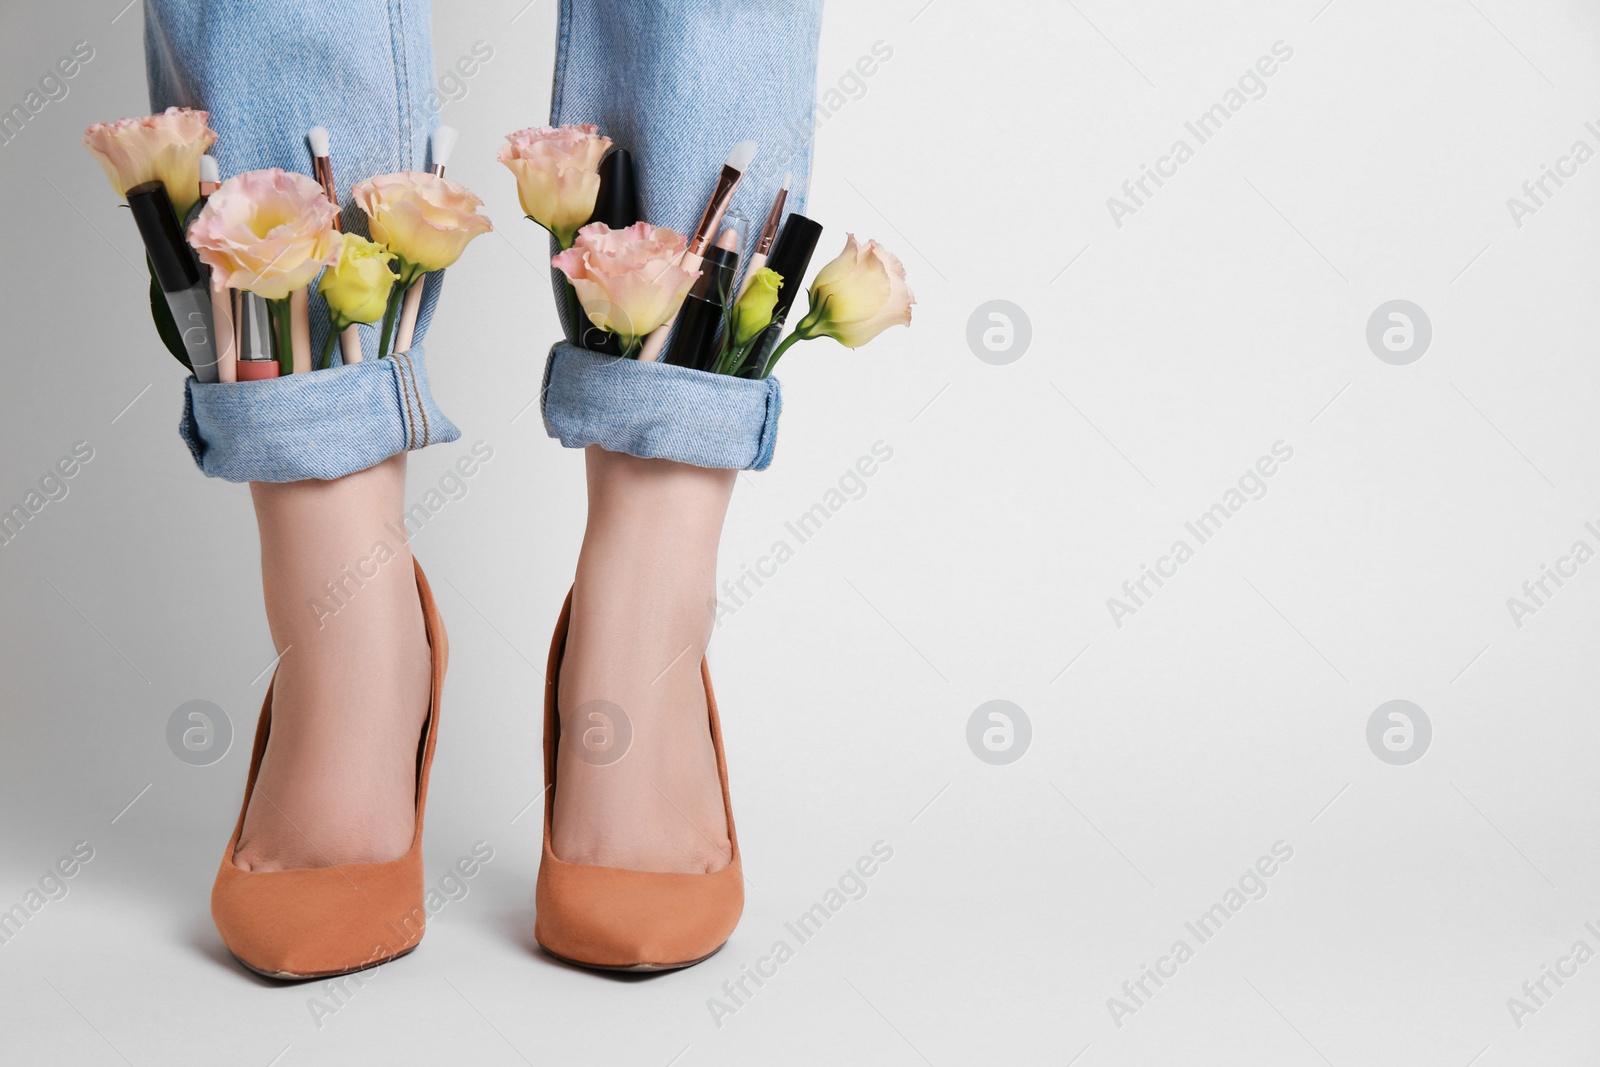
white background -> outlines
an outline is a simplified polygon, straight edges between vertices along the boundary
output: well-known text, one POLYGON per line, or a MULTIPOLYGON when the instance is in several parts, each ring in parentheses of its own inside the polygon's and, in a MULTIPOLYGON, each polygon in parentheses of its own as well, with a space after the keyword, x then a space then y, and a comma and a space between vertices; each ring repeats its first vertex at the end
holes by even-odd
POLYGON ((481 839, 496 857, 432 923, 426 943, 317 1024, 307 1003, 321 988, 259 982, 228 959, 206 913, 210 881, 236 811, 271 648, 263 618, 248 492, 198 475, 176 435, 181 375, 148 326, 137 235, 78 139, 89 123, 146 111, 138 4, 9 5, 0 17, 0 102, 9 107, 79 39, 96 56, 0 155, 4 380, 0 398, 0 503, 9 509, 79 440, 95 457, 0 555, 6 609, 0 648, 0 911, 81 839, 96 856, 0 953, 0 1030, 16 1062, 293 1065, 372 1062, 1305 1064, 1578 1065, 1600 1056, 1600 961, 1590 961, 1518 1026, 1506 1002, 1600 923, 1597 660, 1600 561, 1583 567, 1518 627, 1506 602, 1600 520, 1594 305, 1600 160, 1587 163, 1518 227, 1506 201, 1600 124, 1600 9, 1583 2, 1300 0, 1294 3, 834 3, 819 68, 827 88, 882 40, 894 53, 819 129, 812 200, 828 256, 848 228, 902 254, 919 298, 915 323, 854 354, 820 341, 787 357, 783 432, 773 469, 741 478, 722 547, 725 576, 757 560, 879 440, 894 456, 718 633, 712 649, 749 885, 745 920, 723 953, 692 970, 638 982, 573 971, 533 950, 541 667, 583 528, 582 459, 547 440, 531 402, 554 326, 544 247, 492 153, 502 134, 546 118, 555 24, 552 0, 453 0, 435 15, 440 70, 485 41, 494 54, 443 113, 463 133, 450 173, 485 197, 498 227, 454 267, 428 344, 436 393, 464 440, 413 456, 409 495, 418 500, 475 440, 495 456, 416 541, 450 627, 453 655, 426 836, 430 884, 481 839), (895 855, 827 926, 719 1028, 707 1005, 879 840, 895 855), (1294 457, 1135 614, 1115 623, 1106 603, 1281 440, 1294 457), (191 768, 167 750, 167 717, 195 698, 224 707, 237 737, 220 763, 191 768), (968 750, 967 718, 992 698, 1024 708, 1034 733, 1023 759, 993 767, 968 750), (1423 759, 1395 767, 1368 749, 1367 719, 1389 699, 1415 701, 1434 728, 1423 759), (1395 298, 1424 308, 1434 339, 1419 361, 1391 366, 1367 346, 1368 316, 1395 298), (1033 342, 1008 366, 982 362, 967 345, 968 317, 995 298, 1025 309, 1033 342), (1280 840, 1294 855, 1208 944, 1185 929, 1280 840), (1280 40, 1294 54, 1205 145, 1184 129, 1280 40), (1196 153, 1119 228, 1106 202, 1181 137, 1196 153), (1107 1002, 1182 937, 1195 956, 1119 1026, 1107 1002))

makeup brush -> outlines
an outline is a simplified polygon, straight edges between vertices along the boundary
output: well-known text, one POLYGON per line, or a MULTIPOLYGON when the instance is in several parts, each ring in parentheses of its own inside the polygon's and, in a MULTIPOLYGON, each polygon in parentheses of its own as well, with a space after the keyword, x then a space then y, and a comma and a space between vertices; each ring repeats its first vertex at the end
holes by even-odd
MULTIPOLYGON (((407 291, 404 297, 395 346, 395 352, 408 350, 412 342, 423 291, 425 276, 418 278, 407 291)), ((453 126, 439 125, 430 136, 431 174, 442 179, 449 158, 458 138, 458 132, 453 126)))
POLYGON ((448 125, 440 125, 434 129, 430 135, 430 147, 431 173, 439 177, 443 177, 446 165, 459 136, 455 128, 448 125))
POLYGON ((199 194, 203 201, 216 192, 221 183, 220 172, 217 162, 213 156, 206 154, 201 156, 199 166, 199 194))
MULTIPOLYGON (((318 125, 310 128, 306 135, 311 149, 313 164, 313 175, 322 187, 329 202, 337 208, 339 203, 336 190, 331 160, 331 135, 325 127, 318 125)), ((342 222, 336 213, 333 222, 334 229, 342 232, 342 222)))
POLYGON ((312 370, 308 296, 308 287, 302 287, 290 292, 290 330, 292 357, 292 373, 308 373, 312 370))
MULTIPOLYGON (((758 150, 758 142, 746 139, 733 146, 719 174, 713 193, 689 242, 681 262, 683 269, 692 272, 700 269, 705 254, 739 183, 758 150)), ((647 336, 638 358, 642 361, 654 361, 658 359, 675 322, 676 315, 647 336)))
MULTIPOLYGON (((218 382, 235 382, 238 339, 232 310, 233 292, 212 279, 209 285, 212 320, 212 334, 217 353, 218 382)), ((201 205, 220 187, 220 170, 214 157, 206 153, 200 158, 198 188, 201 205)))
POLYGON ((761 229, 756 247, 748 262, 745 275, 737 297, 742 298, 756 272, 766 265, 771 248, 778 231, 792 178, 792 172, 787 172, 761 229))
MULTIPOLYGON (((308 129, 307 137, 312 153, 314 177, 322 187, 328 200, 335 208, 333 226, 336 231, 342 232, 342 221, 338 213, 339 206, 331 158, 331 135, 325 127, 318 125, 308 129)), ((353 323, 340 334, 342 363, 349 364, 362 362, 362 354, 359 327, 353 323)))

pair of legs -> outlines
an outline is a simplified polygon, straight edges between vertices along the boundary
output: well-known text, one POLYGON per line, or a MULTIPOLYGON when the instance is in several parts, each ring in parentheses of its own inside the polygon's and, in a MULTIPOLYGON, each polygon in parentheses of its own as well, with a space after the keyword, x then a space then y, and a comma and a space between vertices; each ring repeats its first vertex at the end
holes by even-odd
MULTIPOLYGON (((280 653, 271 733, 236 854, 238 865, 261 871, 391 859, 407 850, 412 833, 416 740, 427 703, 425 640, 406 546, 392 543, 404 500, 404 456, 330 482, 251 483, 260 526, 268 617, 280 653), (385 539, 393 556, 331 618, 309 607, 385 539)), ((627 756, 604 767, 561 751, 553 848, 567 861, 672 872, 716 869, 726 864, 726 832, 697 667, 712 626, 715 548, 734 473, 601 452, 589 448, 589 524, 578 567, 560 703, 564 720, 598 699, 624 708, 634 735, 627 756)), ((741 184, 732 208, 759 221, 789 171, 789 210, 804 212, 814 120, 822 0, 772 5, 761 0, 560 0, 550 122, 595 124, 634 155, 647 220, 685 233, 692 229, 731 145, 754 138, 762 150, 741 184)), ((350 0, 318 5, 286 5, 269 0, 146 0, 145 37, 151 108, 185 106, 209 110, 222 174, 269 167, 307 171, 306 130, 318 124, 331 132, 335 185, 346 196, 346 227, 360 233, 365 223, 348 202, 348 189, 379 173, 426 170, 428 135, 440 121, 430 0, 350 0)), ((424 343, 441 287, 435 278, 425 288, 414 348, 424 343)), ((512 59, 474 48, 486 85, 512 59)), ((313 351, 327 330, 322 297, 312 294, 313 351)), ((619 400, 597 413, 625 423, 633 412, 619 400)), ((493 146, 463 142, 456 153, 487 155, 493 146)), ((505 361, 479 367, 479 377, 511 372, 505 361)), ((377 351, 375 331, 363 326, 363 348, 377 351)), ((459 352, 448 358, 482 360, 486 353, 459 352)), ((569 738, 587 724, 564 723, 569 738)))
MULTIPOLYGON (((394 860, 407 851, 413 835, 417 742, 428 706, 430 672, 422 616, 407 545, 394 543, 404 507, 405 458, 404 454, 335 481, 251 483, 261 540, 265 605, 280 661, 274 685, 272 729, 233 862, 245 870, 263 871, 394 860), (358 587, 345 576, 376 555, 384 561, 358 587)), ((621 709, 632 735, 627 753, 613 762, 585 760, 581 744, 561 746, 552 848, 566 862, 649 871, 710 872, 728 865, 730 849, 699 669, 713 626, 716 551, 735 473, 587 448, 588 520, 573 589, 573 609, 558 698, 564 736, 578 739, 591 724, 584 715, 598 700, 621 709)))

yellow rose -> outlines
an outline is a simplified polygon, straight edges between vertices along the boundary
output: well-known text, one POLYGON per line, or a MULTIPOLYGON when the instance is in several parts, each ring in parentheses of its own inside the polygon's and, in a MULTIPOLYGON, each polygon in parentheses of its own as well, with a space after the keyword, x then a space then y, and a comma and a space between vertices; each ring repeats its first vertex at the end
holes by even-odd
POLYGON ((770 325, 780 288, 783 284, 783 278, 770 268, 762 267, 751 276, 745 291, 734 307, 732 321, 733 345, 740 347, 748 344, 770 325))
POLYGON ((446 268, 458 260, 469 241, 493 228, 488 218, 477 213, 483 202, 460 184, 428 173, 403 172, 374 177, 355 185, 351 195, 367 215, 372 238, 393 253, 402 263, 402 280, 408 283, 420 274, 446 268))
POLYGON ((341 330, 353 323, 373 323, 384 315, 396 277, 388 264, 396 257, 381 246, 356 234, 345 234, 343 240, 338 262, 324 272, 318 286, 318 291, 326 300, 336 329, 341 330))

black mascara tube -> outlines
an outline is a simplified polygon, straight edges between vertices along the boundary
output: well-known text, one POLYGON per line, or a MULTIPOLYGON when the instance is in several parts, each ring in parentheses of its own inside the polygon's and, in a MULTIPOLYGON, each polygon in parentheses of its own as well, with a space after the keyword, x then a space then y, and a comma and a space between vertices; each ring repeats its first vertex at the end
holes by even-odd
POLYGON ((738 377, 758 379, 763 377, 771 352, 776 345, 789 310, 801 292, 803 280, 823 229, 821 225, 799 213, 791 213, 787 217, 772 247, 766 266, 784 279, 776 297, 772 321, 739 373, 738 377))
MULTIPOLYGON (((589 221, 603 223, 613 230, 626 228, 641 220, 637 188, 631 154, 625 149, 616 149, 606 156, 598 168, 600 183, 595 209, 589 221)), ((580 320, 577 325, 579 347, 602 354, 621 355, 622 351, 617 337, 593 325, 583 316, 580 307, 580 320)))

